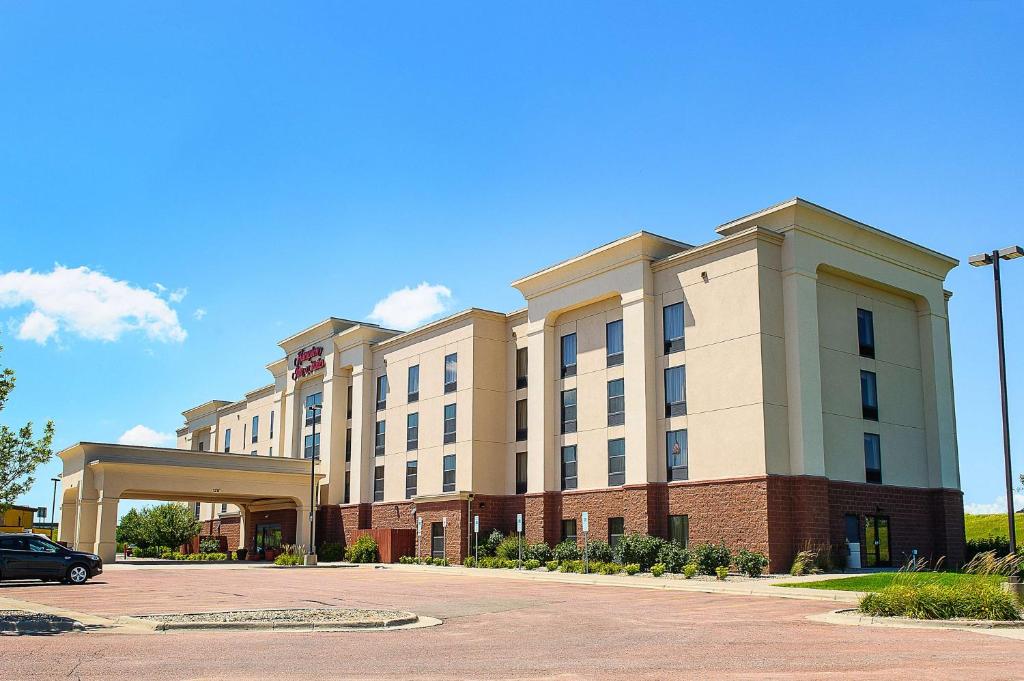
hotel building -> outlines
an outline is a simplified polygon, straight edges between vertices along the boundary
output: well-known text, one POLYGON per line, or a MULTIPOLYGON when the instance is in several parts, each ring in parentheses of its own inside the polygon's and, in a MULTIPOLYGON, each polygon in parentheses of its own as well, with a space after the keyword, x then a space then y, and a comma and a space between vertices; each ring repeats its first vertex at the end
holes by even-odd
MULTIPOLYGON (((588 511, 590 538, 614 541, 624 533, 641 532, 689 543, 709 541, 766 552, 773 570, 784 570, 800 548, 857 541, 864 565, 898 564, 913 553, 962 561, 964 535, 956 437, 945 277, 958 261, 803 200, 794 199, 722 225, 713 240, 697 246, 647 232, 632 234, 514 281, 526 307, 507 313, 472 308, 407 332, 331 317, 280 342, 281 356, 266 367, 273 381, 235 401, 212 401, 185 411, 176 450, 134 451, 135 465, 156 468, 169 456, 196 473, 193 497, 186 483, 167 492, 158 482, 132 483, 128 474, 107 496, 112 500, 147 494, 193 502, 208 530, 247 546, 308 541, 310 457, 317 456, 317 541, 343 541, 364 528, 421 528, 416 550, 458 561, 471 552, 473 516, 479 516, 481 534, 495 528, 512 532, 521 513, 527 542, 583 541, 581 514, 588 511), (218 481, 224 469, 257 469, 267 487, 254 494, 218 481), (273 495, 275 475, 288 476, 289 492, 273 495)), ((105 497, 100 484, 83 478, 64 503, 80 520, 84 502, 105 497)), ((73 474, 103 449, 116 459, 113 445, 78 445, 61 454, 73 474)), ((103 517, 71 539, 100 548, 103 517)))

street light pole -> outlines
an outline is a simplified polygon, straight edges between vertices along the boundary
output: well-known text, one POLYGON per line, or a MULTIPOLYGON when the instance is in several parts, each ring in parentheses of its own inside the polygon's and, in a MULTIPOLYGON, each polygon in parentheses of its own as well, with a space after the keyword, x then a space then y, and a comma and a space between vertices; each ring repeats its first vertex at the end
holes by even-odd
POLYGON ((315 555, 314 545, 315 541, 315 497, 316 493, 315 466, 317 455, 316 424, 322 409, 322 404, 315 404, 310 407, 313 415, 312 430, 312 438, 310 452, 310 500, 309 523, 309 546, 307 552, 307 564, 313 564, 313 560, 315 555))
POLYGON ((970 257, 969 262, 972 266, 978 267, 992 265, 993 269, 998 354, 1004 459, 1009 545, 1010 556, 1016 554, 1015 512, 1013 498, 1013 479, 1011 455, 1004 341, 1000 268, 1000 261, 1016 259, 1024 255, 1024 248, 1017 245, 970 257))
POLYGON ((51 522, 54 526, 50 536, 51 540, 55 541, 54 532, 57 528, 58 522, 55 515, 55 501, 57 488, 57 484, 61 481, 61 477, 55 477, 50 479, 54 484, 53 491, 53 495, 51 503, 51 522))

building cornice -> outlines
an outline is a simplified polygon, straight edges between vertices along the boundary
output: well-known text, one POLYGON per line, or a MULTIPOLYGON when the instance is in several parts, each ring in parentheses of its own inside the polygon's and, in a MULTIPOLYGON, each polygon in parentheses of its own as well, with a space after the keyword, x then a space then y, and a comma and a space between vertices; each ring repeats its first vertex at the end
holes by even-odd
POLYGON ((752 226, 730 235, 693 248, 687 251, 670 256, 652 263, 652 271, 659 271, 683 263, 707 257, 728 249, 748 242, 761 241, 781 246, 784 240, 784 236, 774 231, 756 226, 752 226))

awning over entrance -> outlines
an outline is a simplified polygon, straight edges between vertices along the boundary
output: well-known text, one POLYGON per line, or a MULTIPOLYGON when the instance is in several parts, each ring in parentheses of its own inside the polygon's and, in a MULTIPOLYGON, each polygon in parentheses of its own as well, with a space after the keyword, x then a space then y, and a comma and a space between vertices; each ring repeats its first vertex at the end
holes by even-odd
MULTIPOLYGON (((308 543, 308 517, 310 510, 310 461, 299 459, 84 442, 73 445, 58 454, 63 461, 62 496, 59 538, 78 550, 94 552, 105 561, 114 561, 116 550, 117 503, 121 499, 148 499, 172 501, 198 501, 237 504, 242 510, 243 528, 250 512, 271 508, 293 507, 298 515, 296 525, 296 544, 308 543)), ((316 473, 318 483, 324 474, 316 473)))

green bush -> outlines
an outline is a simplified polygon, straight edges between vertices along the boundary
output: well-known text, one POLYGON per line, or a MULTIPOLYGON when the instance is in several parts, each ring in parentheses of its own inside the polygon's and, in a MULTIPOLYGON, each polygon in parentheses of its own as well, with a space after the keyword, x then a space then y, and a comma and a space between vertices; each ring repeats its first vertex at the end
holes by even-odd
POLYGON ((538 569, 541 565, 541 561, 534 559, 528 559, 523 565, 525 569, 529 570, 533 570, 538 569))
POLYGON ((186 559, 186 555, 178 551, 166 551, 160 554, 160 558, 164 560, 173 560, 180 561, 186 559))
POLYGON ((352 545, 346 549, 346 558, 349 562, 360 563, 370 563, 377 562, 378 558, 378 546, 376 541, 368 534, 363 534, 352 545))
POLYGON ((463 566, 469 568, 476 567, 474 559, 472 556, 469 556, 463 560, 463 566))
POLYGON ((448 566, 449 564, 448 559, 439 557, 433 557, 431 563, 434 566, 448 566))
POLYGON ((561 542, 555 546, 553 551, 554 559, 560 561, 571 561, 580 559, 581 556, 579 548, 575 541, 567 539, 561 542))
POLYGON ((592 570, 593 572, 597 572, 604 575, 612 575, 617 574, 622 571, 623 567, 615 562, 604 562, 596 565, 592 570))
POLYGON ((973 581, 952 585, 946 585, 934 583, 921 585, 893 584, 877 592, 868 594, 861 600, 859 608, 863 613, 874 616, 899 616, 920 619, 953 619, 1016 620, 1021 619, 1020 606, 1013 595, 993 584, 979 581, 973 581))
POLYGON ((658 562, 659 552, 667 542, 661 538, 639 533, 629 533, 620 538, 615 550, 615 560, 621 564, 635 563, 640 565, 642 570, 649 570, 650 566, 658 562))
POLYGON ((739 571, 753 578, 759 577, 767 566, 769 561, 767 557, 762 553, 758 552, 752 552, 742 548, 737 554, 735 558, 735 565, 739 571))
POLYGON ((578 559, 576 560, 569 560, 561 561, 558 568, 559 572, 566 573, 583 573, 583 561, 578 559))
POLYGON ((328 542, 321 545, 317 550, 318 561, 327 562, 335 562, 339 561, 343 558, 344 552, 342 544, 333 542, 328 542))
POLYGON ((506 560, 518 560, 519 556, 519 538, 515 535, 510 535, 499 543, 495 550, 494 555, 498 558, 506 560))
POLYGON ((655 563, 651 568, 651 572, 652 576, 657 577, 661 577, 666 571, 666 566, 662 563, 655 563))
POLYGON ((641 568, 640 564, 636 563, 629 563, 624 565, 624 570, 626 574, 631 576, 636 574, 640 572, 641 568))
POLYGON ((698 574, 699 570, 697 563, 688 563, 683 570, 684 577, 687 579, 691 579, 698 574))
POLYGON ((201 539, 199 543, 199 553, 215 553, 220 551, 220 542, 217 538, 207 537, 201 539))
POLYGON ((479 552, 481 557, 490 557, 495 556, 495 552, 498 546, 506 536, 497 529, 493 529, 487 536, 483 542, 479 545, 479 552))
POLYGON ((692 561, 692 557, 690 551, 673 542, 667 542, 658 552, 657 562, 663 564, 667 572, 674 573, 681 573, 686 565, 692 561))
POLYGON ((149 546, 147 547, 138 547, 134 548, 132 553, 133 557, 144 558, 159 558, 163 553, 172 551, 171 547, 163 546, 149 546))
POLYGON ((553 551, 546 543, 542 542, 540 543, 532 544, 526 547, 525 552, 526 558, 530 560, 535 560, 541 563, 545 563, 553 559, 553 551))
POLYGON ((719 566, 715 568, 716 578, 720 581, 724 581, 728 575, 728 568, 724 566, 719 566))
POLYGON ((559 561, 555 560, 550 560, 545 563, 546 568, 549 572, 553 572, 559 569, 559 561))
POLYGON ((303 562, 303 557, 293 553, 281 553, 275 557, 274 562, 275 565, 283 565, 288 566, 301 565, 303 562))
POLYGON ((610 562, 614 560, 614 551, 607 542, 600 540, 589 541, 587 547, 587 553, 589 561, 596 562, 610 562))
POLYGON ((800 552, 796 555, 791 566, 790 573, 793 576, 801 576, 811 574, 817 574, 821 572, 821 568, 817 566, 818 558, 818 551, 809 549, 800 552))
POLYGON ((721 567, 728 567, 732 561, 732 557, 728 548, 723 544, 716 545, 709 543, 703 543, 695 546, 692 550, 693 562, 697 564, 700 574, 707 575, 712 575, 716 574, 716 568, 721 567))

